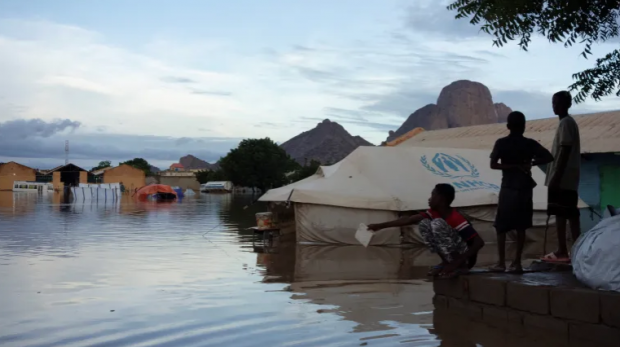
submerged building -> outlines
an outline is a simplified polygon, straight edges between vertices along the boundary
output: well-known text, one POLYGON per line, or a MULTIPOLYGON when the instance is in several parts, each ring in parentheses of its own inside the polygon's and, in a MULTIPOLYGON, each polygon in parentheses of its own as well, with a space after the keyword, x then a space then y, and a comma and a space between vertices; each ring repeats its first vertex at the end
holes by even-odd
POLYGON ((32 182, 36 180, 36 170, 27 166, 11 161, 11 162, 0 164, 0 190, 12 190, 14 186, 14 181, 28 181, 32 182))
POLYGON ((116 167, 107 169, 102 173, 103 177, 103 183, 123 183, 126 190, 132 191, 138 188, 140 188, 146 185, 146 179, 144 171, 125 164, 123 164, 116 167))

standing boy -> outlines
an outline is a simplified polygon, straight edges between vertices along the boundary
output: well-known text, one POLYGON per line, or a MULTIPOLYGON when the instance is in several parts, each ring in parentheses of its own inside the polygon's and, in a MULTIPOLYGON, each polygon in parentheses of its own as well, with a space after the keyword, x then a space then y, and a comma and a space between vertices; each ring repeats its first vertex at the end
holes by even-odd
POLYGON ((525 233, 527 229, 532 227, 533 209, 533 189, 536 184, 531 175, 532 166, 546 165, 554 160, 552 154, 535 140, 524 137, 526 121, 523 113, 517 111, 509 113, 507 121, 507 128, 511 131, 508 136, 497 140, 491 154, 490 168, 496 170, 502 170, 502 180, 496 217, 494 225, 497 233, 499 259, 498 264, 491 268, 490 271, 502 272, 506 270, 505 261, 505 251, 506 233, 513 230, 517 232, 517 250, 514 260, 509 268, 509 272, 519 273, 523 272, 521 261, 525 240, 525 233))
POLYGON ((578 190, 580 175, 580 136, 578 126, 574 118, 569 115, 568 111, 572 104, 571 94, 567 91, 561 91, 553 95, 552 102, 553 111, 560 119, 553 143, 552 151, 555 161, 547 167, 546 184, 548 188, 548 215, 556 215, 556 221, 558 241, 558 250, 544 256, 542 260, 553 262, 570 262, 566 238, 566 222, 569 220, 573 241, 576 241, 580 234, 580 214, 578 208, 578 190))
POLYGON ((467 220, 455 209, 450 206, 455 197, 455 188, 449 184, 437 184, 433 190, 429 202, 429 210, 414 215, 403 217, 394 221, 368 225, 369 230, 376 231, 387 228, 405 226, 419 223, 419 229, 426 245, 442 259, 442 263, 431 270, 430 274, 434 275, 439 274, 444 278, 452 278, 469 269, 475 265, 478 251, 484 246, 484 242, 467 220))

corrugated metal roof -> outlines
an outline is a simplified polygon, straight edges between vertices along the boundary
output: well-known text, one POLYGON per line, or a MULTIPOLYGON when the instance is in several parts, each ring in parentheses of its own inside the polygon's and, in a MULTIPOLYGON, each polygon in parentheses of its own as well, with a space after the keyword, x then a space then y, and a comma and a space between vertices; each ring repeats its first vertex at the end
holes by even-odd
MULTIPOLYGON (((492 124, 421 132, 399 144, 403 146, 442 147, 447 148, 492 149, 496 140, 507 135, 508 131, 505 124, 492 124)), ((606 112, 573 116, 580 128, 581 148, 582 153, 597 153, 620 152, 620 110, 611 112, 606 112)), ((527 121, 525 136, 536 140, 550 150, 558 123, 558 118, 547 118, 527 121)))

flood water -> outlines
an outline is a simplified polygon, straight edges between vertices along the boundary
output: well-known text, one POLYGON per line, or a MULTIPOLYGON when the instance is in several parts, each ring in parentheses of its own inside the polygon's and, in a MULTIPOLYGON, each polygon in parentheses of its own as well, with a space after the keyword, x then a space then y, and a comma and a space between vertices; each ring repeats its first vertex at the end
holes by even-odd
MULTIPOLYGON (((201 195, 173 203, 135 202, 127 197, 120 204, 90 203, 61 204, 58 196, 27 193, 0 192, 0 346, 367 346, 504 346, 506 337, 480 342, 479 337, 435 329, 433 324, 432 285, 425 277, 427 269, 438 260, 425 250, 380 247, 299 245, 282 238, 266 244, 245 229, 255 224, 254 213, 266 210, 260 203, 252 204, 252 197, 224 195, 201 195)), ((491 264, 496 250, 486 246, 479 262, 491 264)))

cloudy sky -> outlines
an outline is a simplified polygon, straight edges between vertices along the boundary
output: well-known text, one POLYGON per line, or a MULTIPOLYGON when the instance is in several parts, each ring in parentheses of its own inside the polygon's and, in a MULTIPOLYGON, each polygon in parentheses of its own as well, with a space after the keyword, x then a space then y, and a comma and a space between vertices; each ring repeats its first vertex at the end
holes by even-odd
MULTIPOLYGON (((70 161, 89 168, 102 160, 122 161, 140 156, 159 166, 166 166, 188 153, 213 162, 244 138, 267 136, 281 143, 327 118, 341 123, 350 132, 378 144, 413 111, 435 101, 442 87, 457 79, 481 81, 491 89, 495 101, 525 112, 529 119, 550 117, 550 94, 571 84, 571 73, 590 67, 593 61, 579 57, 579 49, 566 49, 537 38, 529 52, 520 51, 515 43, 503 48, 492 47, 490 38, 466 22, 455 20, 440 1, 412 0, 355 1, 351 0, 236 0, 228 1, 186 0, 85 1, 79 0, 2 0, 0 8, 0 161, 13 160, 36 167, 53 167, 64 161, 64 141, 70 140, 70 161)), ((620 108, 616 97, 598 103, 590 101, 575 108, 576 113, 620 108)), ((597 57, 612 49, 604 44, 593 51, 597 57)))

